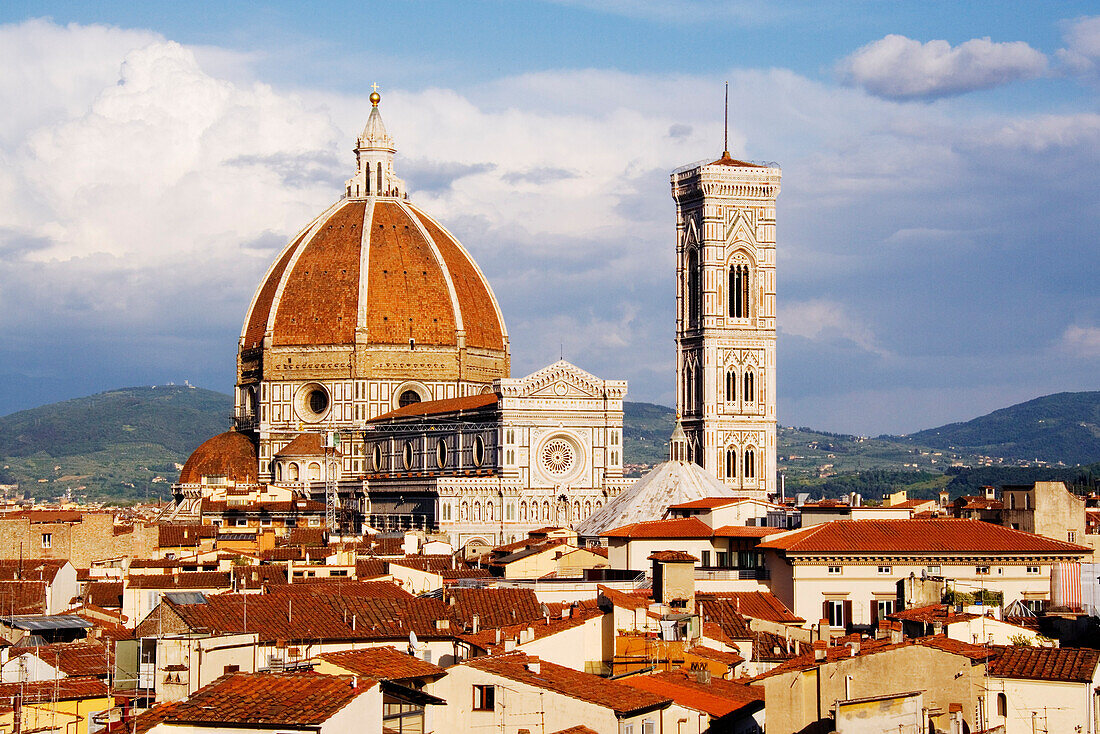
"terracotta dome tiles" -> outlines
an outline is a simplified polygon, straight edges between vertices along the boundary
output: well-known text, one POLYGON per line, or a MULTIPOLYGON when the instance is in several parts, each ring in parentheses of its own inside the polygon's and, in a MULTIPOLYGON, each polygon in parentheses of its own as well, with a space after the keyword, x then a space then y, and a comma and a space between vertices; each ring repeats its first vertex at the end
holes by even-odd
POLYGON ((503 328, 493 298, 484 280, 465 251, 432 219, 414 207, 410 207, 436 244, 450 273, 462 314, 467 346, 494 349, 504 349, 503 328))
POLYGON ((242 333, 243 349, 259 348, 270 325, 274 346, 353 345, 358 325, 365 327, 368 343, 408 346, 411 338, 417 346, 457 346, 457 332, 464 329, 467 347, 506 350, 504 326, 492 292, 476 265, 460 244, 429 216, 404 202, 376 198, 370 212, 366 201, 354 200, 339 204, 318 220, 281 253, 257 291, 242 333), (360 309, 360 298, 365 296, 365 307, 360 309))
POLYGON ((284 287, 275 317, 273 332, 274 342, 279 345, 348 344, 353 342, 356 328, 360 262, 359 254, 365 203, 351 202, 338 209, 317 231, 315 235, 303 246, 284 287))
POLYGON ((370 237, 368 279, 367 328, 370 343, 408 344, 411 338, 418 344, 435 345, 456 345, 456 320, 447 282, 430 244, 422 235, 416 224, 397 203, 380 201, 375 207, 370 237))
POLYGON ((210 438, 199 446, 190 456, 181 471, 179 484, 191 484, 200 483, 203 476, 225 476, 229 481, 239 483, 253 483, 257 482, 258 459, 255 447, 246 435, 233 431, 229 431, 210 438))

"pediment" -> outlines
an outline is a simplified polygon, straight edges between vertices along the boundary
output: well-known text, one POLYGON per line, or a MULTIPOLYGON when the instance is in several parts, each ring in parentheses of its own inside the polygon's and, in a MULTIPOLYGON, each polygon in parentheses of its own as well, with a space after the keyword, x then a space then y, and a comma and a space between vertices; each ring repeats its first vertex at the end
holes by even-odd
POLYGON ((755 245, 756 241, 755 232, 755 228, 749 215, 744 210, 736 209, 728 216, 725 232, 725 243, 730 244, 737 242, 747 242, 755 245))
POLYGON ((566 361, 561 360, 525 377, 512 381, 509 392, 518 397, 579 398, 597 398, 602 396, 604 381, 566 361))

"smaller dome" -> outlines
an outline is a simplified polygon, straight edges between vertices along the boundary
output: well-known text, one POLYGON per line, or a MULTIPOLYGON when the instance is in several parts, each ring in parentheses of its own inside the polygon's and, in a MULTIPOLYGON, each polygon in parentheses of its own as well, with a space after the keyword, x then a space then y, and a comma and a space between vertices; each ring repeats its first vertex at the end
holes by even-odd
POLYGON ((180 474, 179 484, 200 484, 204 476, 225 476, 227 482, 241 484, 255 484, 258 480, 258 458, 256 449, 251 440, 243 434, 235 431, 229 431, 210 438, 199 446, 189 457, 180 474))

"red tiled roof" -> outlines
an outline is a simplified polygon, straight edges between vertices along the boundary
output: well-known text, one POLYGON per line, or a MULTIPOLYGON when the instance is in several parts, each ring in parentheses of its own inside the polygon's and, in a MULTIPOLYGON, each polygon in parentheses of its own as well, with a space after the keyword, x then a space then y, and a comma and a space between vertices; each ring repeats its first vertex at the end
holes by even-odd
POLYGON ((696 602, 700 612, 706 615, 716 615, 730 613, 736 613, 746 617, 766 620, 784 624, 800 625, 806 621, 789 610, 773 593, 767 591, 746 591, 742 592, 697 592, 696 602))
MULTIPOLYGON (((422 638, 450 637, 451 633, 437 628, 437 620, 448 620, 452 630, 457 623, 452 611, 438 599, 418 599, 406 594, 404 598, 358 596, 345 593, 341 585, 329 584, 310 585, 295 583, 277 588, 274 593, 256 595, 224 594, 208 597, 204 603, 180 605, 166 600, 161 604, 179 616, 185 626, 195 631, 207 631, 217 634, 256 632, 262 643, 285 640, 405 640, 411 630, 422 638)), ((348 584, 346 589, 370 584, 348 584)), ((155 620, 146 619, 152 625, 155 620)))
POLYGON ((716 528, 712 534, 716 537, 729 537, 762 538, 780 532, 784 532, 784 528, 779 528, 759 526, 743 526, 727 525, 716 528))
POLYGON ((424 678, 437 678, 445 675, 444 669, 387 646, 318 654, 319 658, 354 674, 380 680, 404 680, 424 678))
POLYGON ((626 525, 603 532, 600 536, 614 538, 645 538, 654 539, 677 538, 707 538, 712 537, 712 529, 696 517, 685 518, 651 521, 645 521, 626 525))
POLYGON ((262 565, 260 566, 235 566, 232 570, 236 589, 259 589, 271 586, 281 586, 287 584, 286 570, 282 566, 270 565, 262 565))
POLYGON ((479 615, 479 625, 482 630, 501 627, 543 619, 541 606, 533 590, 529 588, 454 588, 445 593, 447 601, 457 618, 467 627, 471 627, 474 614, 479 615))
POLYGON ((377 422, 406 417, 436 415, 455 412, 476 410, 498 403, 498 396, 494 393, 488 393, 449 399, 426 401, 411 404, 380 415, 370 421, 377 422))
POLYGON ((808 501, 803 504, 802 507, 813 508, 850 508, 851 506, 849 502, 833 499, 820 499, 822 500, 808 501))
POLYGON ((67 677, 49 681, 0 684, 0 700, 4 710, 10 711, 10 702, 15 695, 22 692, 24 704, 41 704, 56 700, 80 700, 92 698, 106 698, 111 694, 104 681, 97 678, 83 677, 67 677))
POLYGON ((0 560, 0 581, 41 581, 52 582, 60 570, 69 561, 62 559, 26 559, 22 560, 0 560))
POLYGON ((552 734, 598 734, 597 732, 583 725, 577 725, 555 732, 550 733, 552 734))
POLYGON ((1100 650, 1081 648, 1060 648, 1017 646, 1001 647, 999 656, 988 664, 988 674, 996 677, 1090 683, 1096 673, 1097 666, 1100 661, 1100 650))
POLYGON ((322 443, 322 437, 320 433, 314 432, 304 432, 298 434, 291 442, 275 453, 275 457, 284 456, 323 456, 325 452, 322 443))
POLYGON ((538 673, 531 672, 527 666, 530 658, 522 652, 477 658, 462 664, 538 688, 551 691, 612 710, 619 716, 627 716, 667 707, 670 702, 668 697, 637 689, 620 682, 610 680, 541 660, 538 673))
POLYGON ((648 608, 653 602, 652 598, 649 592, 643 594, 635 593, 627 593, 608 587, 601 585, 597 585, 598 592, 615 606, 621 608, 635 610, 648 608))
POLYGON ((0 609, 9 614, 46 614, 46 597, 47 581, 0 581, 0 609))
POLYGON ((933 635, 915 639, 916 644, 934 648, 969 658, 974 661, 982 661, 990 659, 994 653, 987 647, 973 644, 950 638, 944 635, 933 635))
POLYGON ((197 691, 188 699, 179 703, 165 720, 172 723, 227 724, 295 727, 317 726, 325 722, 351 702, 355 698, 378 683, 368 679, 359 679, 357 687, 352 686, 352 676, 329 676, 310 673, 273 673, 259 674, 235 673, 222 677, 197 691))
MULTIPOLYGON (((325 530, 322 528, 307 528, 292 528, 289 532, 284 542, 284 546, 298 546, 321 547, 325 546, 325 530)), ((318 557, 318 554, 313 553, 310 557, 318 557)))
POLYGON ((158 547, 163 548, 170 548, 197 547, 202 539, 212 539, 216 537, 217 527, 206 525, 174 525, 160 524, 158 528, 158 547))
POLYGON ((723 153, 722 157, 710 163, 709 165, 717 165, 741 167, 756 168, 765 168, 765 166, 745 161, 732 158, 727 151, 723 153))
POLYGON ((888 509, 898 508, 909 509, 915 509, 930 504, 936 504, 936 501, 931 499, 909 499, 902 502, 890 505, 888 509))
POLYGON ((367 599, 389 599, 404 600, 415 599, 415 596, 391 581, 369 581, 350 580, 345 577, 328 577, 328 578, 294 579, 292 583, 281 586, 276 586, 268 589, 269 594, 297 595, 330 594, 367 599))
POLYGON ((179 479, 179 484, 192 484, 201 482, 202 476, 225 476, 232 482, 252 484, 257 483, 258 459, 255 446, 245 434, 234 431, 229 431, 210 438, 193 451, 181 471, 179 479))
POLYGON ((764 692, 760 688, 715 677, 711 678, 709 683, 699 683, 694 672, 677 670, 644 675, 632 676, 622 679, 622 683, 635 688, 670 698, 676 703, 716 718, 723 717, 747 707, 763 708, 764 692))
POLYGON ((919 622, 927 624, 946 624, 978 618, 978 615, 956 613, 953 607, 942 604, 938 604, 902 610, 886 615, 889 620, 919 622))
POLYGON ((10 513, 0 516, 0 519, 24 519, 28 520, 32 523, 72 523, 81 522, 84 513, 79 511, 59 510, 25 510, 10 513))
POLYGON ((604 616, 604 612, 595 607, 579 606, 570 609, 568 617, 562 617, 562 604, 547 604, 551 612, 548 622, 543 619, 489 629, 482 629, 477 634, 463 633, 455 636, 483 650, 488 654, 497 654, 504 651, 504 643, 508 640, 514 640, 529 628, 534 634, 533 639, 541 639, 579 626, 592 619, 604 616), (500 632, 500 643, 497 642, 497 631, 500 632))
MULTIPOLYGON (((943 635, 934 635, 913 640, 909 639, 896 643, 892 642, 888 639, 876 640, 865 638, 859 640, 859 650, 856 655, 861 656, 909 647, 921 646, 928 647, 964 657, 976 662, 990 658, 993 652, 987 648, 951 639, 943 635)), ((781 673, 798 670, 806 670, 820 666, 823 662, 816 660, 814 652, 810 651, 782 663, 775 668, 755 678, 757 680, 781 673)), ((852 648, 846 644, 835 644, 826 648, 826 663, 852 657, 852 648)))
POLYGON ((764 540, 758 547, 764 549, 776 549, 794 553, 839 552, 863 554, 874 553, 934 552, 939 553, 1047 553, 1081 555, 1091 552, 1089 548, 975 520, 951 519, 916 520, 840 520, 815 525, 764 540))
POLYGON ((111 667, 109 661, 112 657, 107 646, 97 642, 69 642, 41 645, 36 647, 19 649, 17 654, 31 653, 44 662, 55 667, 70 677, 107 677, 111 667))
POLYGON ((122 609, 122 581, 89 581, 84 590, 84 603, 112 610, 122 609))
POLYGON ((163 589, 167 590, 182 589, 227 589, 232 587, 229 572, 185 572, 177 574, 157 574, 135 575, 130 576, 127 582, 127 588, 140 589, 163 589))
MULTIPOLYGON (((243 505, 230 505, 225 501, 202 499, 202 513, 209 514, 246 515, 251 514, 322 514, 325 510, 325 504, 319 501, 300 499, 285 501, 270 501, 254 502, 243 505)), ((221 532, 232 532, 233 528, 223 528, 221 532)))
POLYGON ((739 653, 732 651, 725 651, 699 644, 695 644, 687 652, 693 655, 725 664, 731 668, 745 661, 739 653))
POLYGON ((697 557, 685 552, 673 550, 664 550, 651 553, 646 560, 654 560, 662 562, 690 562, 692 563, 700 561, 697 557))

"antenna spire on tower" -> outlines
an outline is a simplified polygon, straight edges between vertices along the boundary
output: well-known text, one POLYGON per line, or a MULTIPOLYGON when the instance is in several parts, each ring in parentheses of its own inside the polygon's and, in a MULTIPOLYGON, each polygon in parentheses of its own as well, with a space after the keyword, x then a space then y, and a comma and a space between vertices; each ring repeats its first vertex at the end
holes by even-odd
POLYGON ((728 144, 728 82, 726 80, 725 85, 724 123, 724 134, 723 157, 729 157, 728 144))

